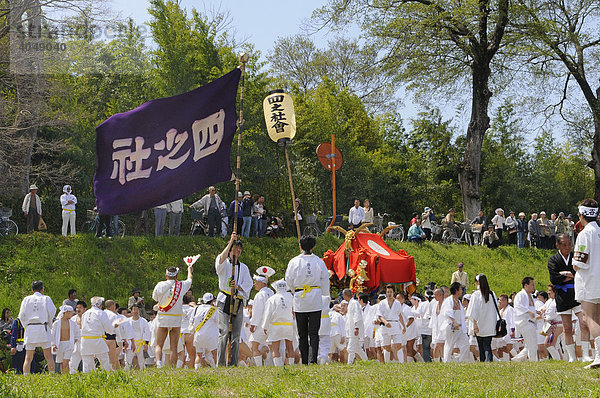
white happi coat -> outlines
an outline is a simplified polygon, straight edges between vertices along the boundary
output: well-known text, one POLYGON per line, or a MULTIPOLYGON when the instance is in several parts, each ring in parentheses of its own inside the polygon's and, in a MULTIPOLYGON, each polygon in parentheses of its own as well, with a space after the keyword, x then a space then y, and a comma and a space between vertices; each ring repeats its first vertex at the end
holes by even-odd
POLYGON ((21 304, 18 318, 20 319, 22 324, 25 329, 24 336, 24 344, 42 344, 51 342, 51 325, 56 311, 56 307, 49 296, 43 295, 39 292, 34 292, 33 294, 24 298, 21 304))
POLYGON ((348 304, 348 309, 346 314, 345 323, 345 328, 347 338, 357 338, 362 340, 364 335, 364 324, 362 308, 357 300, 351 299, 348 304), (358 329, 358 336, 355 336, 355 329, 358 329))
POLYGON ((590 222, 584 228, 577 237, 574 249, 575 254, 572 263, 573 265, 578 267, 574 280, 575 290, 575 299, 580 302, 585 301, 593 302, 592 300, 600 299, 600 228, 596 222, 590 222))
MULTIPOLYGON (((76 344, 80 338, 81 334, 81 330, 77 324, 73 319, 69 319, 70 333, 68 342, 72 345, 76 344)), ((61 323, 62 319, 57 319, 52 326, 52 345, 59 347, 61 339, 61 323)))
MULTIPOLYGON (((182 284, 180 295, 171 309, 165 312, 159 308, 156 318, 158 319, 158 327, 165 327, 169 328, 174 327, 181 327, 183 319, 183 297, 190 288, 192 284, 192 279, 188 279, 181 282, 182 284)), ((172 298, 175 287, 175 280, 166 280, 158 283, 155 287, 152 294, 152 298, 159 303, 160 307, 168 305, 172 298)))
POLYGON ((263 329, 267 330, 267 342, 271 342, 283 340, 293 340, 294 335, 292 307, 293 303, 293 297, 290 292, 284 291, 286 292, 278 292, 268 299, 266 303, 261 326, 263 329))
POLYGON ((338 335, 345 338, 345 324, 344 317, 339 313, 332 309, 329 312, 331 325, 330 334, 331 337, 338 335))
POLYGON ((298 313, 303 313, 321 311, 322 307, 322 296, 327 296, 330 294, 329 287, 329 274, 326 266, 322 259, 313 254, 300 254, 289 261, 286 271, 285 279, 294 297, 294 311, 298 313))
POLYGON ((252 316, 249 321, 249 325, 257 327, 256 328, 253 334, 252 332, 249 339, 250 342, 256 341, 264 344, 266 336, 263 329, 261 326, 267 300, 274 295, 274 292, 269 288, 265 286, 255 295, 252 310, 252 316))
POLYGON ((190 323, 189 328, 191 333, 194 333, 194 346, 198 349, 205 349, 211 351, 217 348, 219 333, 218 312, 215 307, 208 304, 203 304, 198 306, 193 310, 193 314, 190 318, 190 323), (196 331, 196 328, 206 319, 210 312, 211 316, 204 323, 201 328, 196 331))
POLYGON ((331 319, 329 311, 330 300, 329 296, 322 296, 323 306, 321 312, 321 322, 319 332, 319 336, 329 336, 331 329, 331 319))
POLYGON ((109 352, 108 351, 108 347, 103 337, 106 333, 110 333, 114 329, 106 313, 97 307, 93 306, 82 315, 82 319, 80 351, 82 356, 89 355, 95 355, 109 352))
POLYGON ((127 320, 128 325, 131 329, 132 333, 132 337, 136 345, 136 350, 139 344, 143 345, 145 342, 149 342, 151 339, 151 332, 149 323, 145 318, 139 317, 136 321, 132 317, 127 320))
POLYGON ((402 332, 399 321, 402 311, 402 305, 398 301, 394 300, 390 308, 387 298, 380 302, 377 306, 377 316, 380 316, 389 322, 391 327, 383 326, 381 328, 383 336, 401 336, 402 332))

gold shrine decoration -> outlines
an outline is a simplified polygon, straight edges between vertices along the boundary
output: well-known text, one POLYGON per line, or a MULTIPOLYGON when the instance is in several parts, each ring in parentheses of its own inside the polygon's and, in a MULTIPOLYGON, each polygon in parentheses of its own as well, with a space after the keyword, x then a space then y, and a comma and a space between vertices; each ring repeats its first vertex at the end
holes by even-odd
POLYGON ((296 122, 293 101, 290 95, 284 92, 284 90, 278 89, 270 92, 263 102, 263 108, 266 125, 269 136, 275 143, 281 140, 292 140, 296 133, 296 122))
POLYGON ((365 290, 364 283, 365 282, 370 280, 367 275, 366 268, 368 264, 366 260, 362 259, 359 264, 355 272, 353 269, 349 269, 347 273, 351 278, 349 285, 349 287, 353 292, 353 293, 357 292, 361 293, 365 290))
POLYGON ((352 240, 356 238, 356 234, 364 232, 369 234, 368 227, 374 225, 371 223, 365 223, 360 225, 357 229, 353 230, 346 231, 346 230, 339 226, 332 226, 328 228, 328 231, 335 230, 344 234, 345 238, 345 252, 348 253, 353 250, 351 244, 352 240))

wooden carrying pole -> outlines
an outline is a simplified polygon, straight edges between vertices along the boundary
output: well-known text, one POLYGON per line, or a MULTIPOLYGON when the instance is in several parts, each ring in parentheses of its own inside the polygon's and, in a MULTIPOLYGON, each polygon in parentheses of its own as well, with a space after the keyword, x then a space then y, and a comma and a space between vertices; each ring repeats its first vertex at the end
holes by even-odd
POLYGON ((284 147, 285 154, 288 173, 290 188, 292 197, 293 205, 293 209, 295 217, 295 221, 297 233, 298 242, 300 245, 301 234, 299 222, 298 217, 296 200, 294 191, 290 164, 288 151, 288 147, 291 142, 290 140, 285 140, 283 145, 284 147))
MULTIPOLYGON (((235 207, 233 229, 232 234, 237 232, 239 201, 238 196, 240 179, 241 157, 241 142, 242 128, 244 121, 243 114, 244 104, 245 86, 246 64, 248 61, 248 55, 245 53, 241 53, 239 58, 241 63, 240 67, 242 72, 241 78, 240 101, 239 119, 237 124, 238 130, 237 157, 235 181, 235 207)), ((236 295, 236 287, 232 285, 231 292, 229 314, 229 327, 230 337, 233 330, 233 321, 234 303, 236 295)), ((236 257, 236 251, 231 248, 233 250, 231 280, 235 282, 235 266, 238 260, 236 257)))
POLYGON ((332 181, 332 185, 333 207, 333 215, 332 220, 329 227, 327 231, 329 233, 330 228, 334 226, 337 217, 336 210, 336 180, 335 176, 336 170, 336 166, 335 143, 335 136, 336 135, 332 134, 331 139, 331 161, 332 181))

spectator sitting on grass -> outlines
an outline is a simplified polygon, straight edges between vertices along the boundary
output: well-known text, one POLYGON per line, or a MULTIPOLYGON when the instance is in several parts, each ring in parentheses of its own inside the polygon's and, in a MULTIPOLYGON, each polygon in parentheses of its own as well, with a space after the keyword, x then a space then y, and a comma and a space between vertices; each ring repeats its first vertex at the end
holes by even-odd
POLYGON ((417 217, 414 222, 411 226, 408 231, 408 241, 411 242, 421 243, 425 237, 426 236, 422 228, 421 227, 421 221, 417 217))

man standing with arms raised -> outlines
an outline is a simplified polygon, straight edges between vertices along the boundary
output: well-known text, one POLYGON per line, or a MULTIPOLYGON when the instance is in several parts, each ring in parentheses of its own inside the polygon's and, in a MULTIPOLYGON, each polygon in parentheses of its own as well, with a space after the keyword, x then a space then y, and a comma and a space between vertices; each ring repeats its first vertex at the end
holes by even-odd
POLYGON ((577 237, 572 265, 576 273, 574 280, 575 290, 575 298, 582 306, 584 319, 595 342, 595 357, 593 362, 585 368, 600 368, 600 228, 596 221, 598 214, 598 203, 593 199, 584 199, 579 206, 579 220, 584 228, 577 237))
POLYGON ((294 295, 293 307, 296 317, 299 339, 299 347, 303 364, 316 363, 319 349, 319 334, 322 304, 322 295, 329 296, 329 275, 325 263, 317 256, 311 252, 316 243, 315 237, 309 235, 301 237, 300 244, 303 253, 291 259, 286 270, 285 279, 294 295), (310 340, 311 356, 309 360, 309 335, 310 340))
POLYGON ((166 273, 166 280, 158 283, 155 287, 152 296, 154 300, 158 302, 156 341, 155 352, 156 363, 158 368, 163 367, 162 358, 162 354, 163 346, 168 334, 171 351, 169 362, 171 366, 175 367, 177 360, 177 350, 183 316, 183 297, 192 285, 193 263, 189 263, 187 270, 187 280, 178 282, 177 277, 180 268, 172 267, 167 268, 166 273))
POLYGON ((50 297, 43 294, 44 290, 44 285, 42 281, 38 280, 32 283, 32 288, 33 294, 24 298, 21 304, 19 315, 18 317, 25 329, 24 336, 24 344, 26 352, 23 368, 23 374, 29 374, 31 365, 36 347, 41 347, 48 365, 48 369, 50 373, 54 373, 55 368, 53 359, 51 353, 51 327, 56 308, 50 297))
POLYGON ((247 266, 239 261, 243 247, 241 241, 237 240, 237 233, 233 232, 225 249, 216 257, 215 266, 219 281, 219 287, 220 291, 217 298, 217 304, 219 319, 218 366, 227 366, 227 343, 231 338, 231 354, 229 366, 237 366, 239 361, 239 347, 241 330, 243 322, 243 307, 249 296, 253 283, 247 266), (230 318, 231 300, 234 300, 233 311, 230 318), (231 294, 232 287, 236 291, 233 298, 231 294), (230 332, 229 325, 230 321, 232 327, 230 332))

